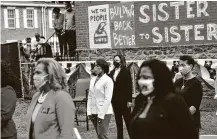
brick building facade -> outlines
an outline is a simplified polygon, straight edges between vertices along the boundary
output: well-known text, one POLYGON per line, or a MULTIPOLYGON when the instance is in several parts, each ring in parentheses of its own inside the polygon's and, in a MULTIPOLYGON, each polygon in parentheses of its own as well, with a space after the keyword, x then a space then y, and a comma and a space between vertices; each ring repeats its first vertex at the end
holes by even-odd
MULTIPOLYGON (((197 59, 217 59, 217 17, 216 12, 217 2, 207 2, 203 3, 197 2, 149 2, 131 2, 134 7, 134 31, 136 46, 131 46, 113 47, 106 49, 90 49, 89 26, 88 7, 108 4, 111 12, 111 7, 120 6, 124 5, 130 2, 115 1, 109 2, 91 1, 87 2, 77 1, 75 4, 77 48, 82 50, 80 53, 80 60, 94 60, 100 57, 111 60, 116 53, 123 53, 126 57, 127 60, 145 60, 150 58, 169 59, 177 59, 180 55, 187 54, 192 56, 197 59), (144 40, 146 34, 142 34, 142 31, 148 31, 148 36, 154 40, 144 40), (146 24, 142 24, 141 18, 146 24), (179 36, 175 33, 180 32, 179 36), (148 14, 150 19, 148 20, 148 14), (181 33, 181 28, 183 29, 181 33)), ((114 27, 110 24, 111 32, 114 27)), ((114 39, 111 33, 111 40, 114 39)))
POLYGON ((11 42, 14 41, 23 40, 27 37, 34 37, 34 33, 38 33, 46 38, 49 38, 54 32, 52 20, 53 19, 52 8, 57 7, 61 8, 61 11, 64 11, 64 4, 59 4, 50 2, 40 1, 34 1, 30 2, 26 1, 2 1, 1 4, 1 43, 11 42))

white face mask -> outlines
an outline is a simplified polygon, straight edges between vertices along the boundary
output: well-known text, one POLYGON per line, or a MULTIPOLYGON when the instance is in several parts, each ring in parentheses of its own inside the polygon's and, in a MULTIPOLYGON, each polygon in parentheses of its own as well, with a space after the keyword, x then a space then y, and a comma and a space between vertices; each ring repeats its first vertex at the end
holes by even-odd
POLYGON ((181 66, 179 67, 179 71, 182 75, 186 75, 190 72, 191 68, 190 66, 183 67, 181 66))
POLYGON ((142 94, 145 96, 149 95, 150 94, 154 91, 154 86, 153 85, 154 79, 139 79, 138 82, 138 84, 142 94))
POLYGON ((38 90, 46 84, 48 80, 44 80, 46 79, 44 78, 48 76, 48 74, 41 77, 39 76, 34 77, 34 84, 37 90, 38 90))

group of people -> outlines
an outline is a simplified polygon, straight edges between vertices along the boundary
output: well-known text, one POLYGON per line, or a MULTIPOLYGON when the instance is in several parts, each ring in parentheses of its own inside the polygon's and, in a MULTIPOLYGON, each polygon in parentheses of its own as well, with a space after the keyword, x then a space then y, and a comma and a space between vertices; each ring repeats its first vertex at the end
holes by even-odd
POLYGON ((70 1, 66 1, 65 4, 65 8, 66 10, 64 14, 60 12, 60 8, 56 7, 53 9, 54 17, 54 28, 57 35, 59 41, 59 45, 60 51, 61 56, 66 55, 68 55, 68 50, 70 56, 75 56, 76 44, 76 40, 75 23, 75 16, 74 9, 73 9, 71 4, 70 1))
POLYGON ((88 96, 87 113, 94 126, 99 139, 107 139, 107 135, 111 116, 114 112, 117 129, 117 139, 123 139, 123 117, 125 122, 130 139, 156 139, 160 138, 167 139, 199 139, 199 130, 201 126, 200 121, 200 113, 199 109, 203 93, 202 86, 199 80, 194 76, 192 72, 195 62, 193 58, 189 56, 181 56, 180 58, 179 71, 183 77, 173 82, 172 73, 164 62, 155 59, 144 61, 140 67, 137 77, 136 85, 140 93, 135 99, 135 103, 132 103, 132 81, 130 72, 126 67, 125 58, 120 55, 116 55, 113 60, 114 69, 109 74, 109 64, 103 59, 96 60, 96 64, 92 72, 96 76, 91 78, 89 92, 88 96), (131 106, 134 106, 132 113, 131 111, 131 106))
MULTIPOLYGON (((92 71, 93 76, 91 77, 87 103, 87 114, 94 126, 99 139, 107 139, 108 132, 111 115, 114 114, 117 128, 117 139, 123 139, 123 117, 125 122, 130 139, 199 139, 200 119, 200 113, 199 109, 203 93, 201 83, 192 73, 195 62, 190 56, 180 56, 179 70, 183 77, 173 83, 171 72, 164 62, 155 59, 144 61, 140 67, 137 75, 136 86, 140 93, 136 96, 134 104, 132 101, 132 81, 130 72, 126 67, 126 63, 125 58, 121 55, 115 55, 113 61, 114 69, 109 73, 109 64, 103 59, 97 59, 94 67, 92 71), (131 106, 134 107, 131 113, 131 106)), ((27 123, 28 139, 72 139, 74 135, 73 131, 75 114, 75 107, 72 99, 68 92, 65 73, 58 62, 51 58, 42 58, 37 61, 33 77, 34 84, 38 91, 33 96, 27 112, 26 121, 27 123)), ((16 96, 13 87, 13 80, 9 80, 10 75, 9 70, 5 69, 2 74, 2 88, 2 105, 1 109, 2 137, 6 139, 13 139, 17 138, 15 125, 12 119, 16 104, 16 96)), ((2 66, 4 70, 5 65, 2 66)))
MULTIPOLYGON (((64 14, 60 12, 60 8, 56 7, 53 9, 54 17, 53 25, 57 36, 59 41, 59 45, 60 51, 61 56, 66 55, 68 55, 74 57, 75 55, 76 45, 76 41, 75 22, 75 13, 70 1, 66 1, 65 4, 65 10, 64 14)), ((53 55, 51 48, 51 46, 45 41, 45 37, 41 36, 39 33, 35 33, 35 37, 33 40, 29 37, 26 38, 24 45, 22 45, 21 50, 21 55, 23 56, 23 60, 21 60, 27 62, 25 61, 35 62, 39 59, 43 57, 52 57, 53 55)))
POLYGON ((51 46, 46 43, 45 38, 45 37, 40 35, 39 33, 35 33, 35 37, 36 38, 32 39, 29 37, 28 36, 25 40, 25 42, 23 45, 22 43, 20 48, 21 56, 21 61, 24 62, 35 62, 39 59, 43 57, 52 57, 52 53, 51 46))

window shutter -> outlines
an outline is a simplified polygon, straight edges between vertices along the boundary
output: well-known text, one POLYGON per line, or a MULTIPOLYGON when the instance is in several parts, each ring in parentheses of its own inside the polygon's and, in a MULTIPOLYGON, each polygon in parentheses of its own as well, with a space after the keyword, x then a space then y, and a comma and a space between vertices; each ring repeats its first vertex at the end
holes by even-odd
POLYGON ((24 28, 27 28, 27 14, 26 9, 23 9, 23 18, 24 28))
POLYGON ((4 9, 4 24, 5 28, 8 28, 8 13, 7 9, 4 9))
POLYGON ((15 13, 16 21, 16 28, 20 28, 19 15, 19 9, 15 9, 15 13))
POLYGON ((35 8, 34 13, 34 27, 37 28, 38 28, 38 23, 37 10, 35 8))
POLYGON ((53 19, 52 21, 53 13, 53 12, 50 8, 49 13, 49 28, 53 28, 53 19))

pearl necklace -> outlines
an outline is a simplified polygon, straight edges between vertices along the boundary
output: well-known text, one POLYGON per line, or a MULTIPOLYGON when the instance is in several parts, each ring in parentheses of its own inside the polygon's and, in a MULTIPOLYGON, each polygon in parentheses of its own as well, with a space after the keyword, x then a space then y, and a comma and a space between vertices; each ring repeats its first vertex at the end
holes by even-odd
POLYGON ((44 94, 46 95, 41 95, 44 93, 42 92, 39 97, 38 99, 38 103, 41 104, 43 103, 48 93, 44 94))

